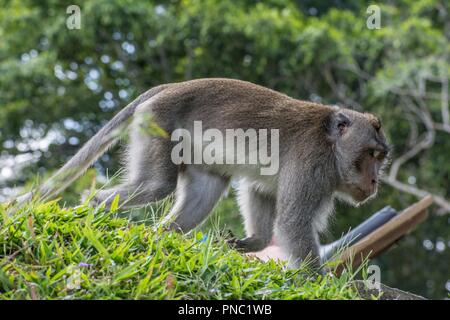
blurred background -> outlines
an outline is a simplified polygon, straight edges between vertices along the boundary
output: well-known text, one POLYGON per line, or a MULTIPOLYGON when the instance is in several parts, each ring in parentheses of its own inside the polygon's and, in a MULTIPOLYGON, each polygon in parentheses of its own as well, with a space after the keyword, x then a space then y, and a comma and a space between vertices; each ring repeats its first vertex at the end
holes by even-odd
MULTIPOLYGON (((294 97, 377 113, 394 147, 393 161, 377 199, 358 209, 339 204, 334 220, 323 241, 331 241, 387 204, 400 210, 430 192, 437 197, 427 221, 374 262, 381 267, 382 283, 433 298, 448 298, 450 290, 450 133, 449 110, 450 44, 450 2, 442 0, 413 0, 373 2, 362 1, 214 0, 139 1, 120 0, 64 1, 0 0, 0 201, 31 185, 38 177, 46 177, 63 163, 117 111, 153 85, 204 77, 226 77, 246 80, 278 90, 294 97), (80 8, 79 20, 74 20, 73 11, 65 11, 73 3, 80 8)), ((99 184, 118 169, 117 147, 99 160, 90 171, 65 193, 64 200, 69 206, 78 202, 78 193, 89 186, 95 175, 99 184)), ((232 190, 215 211, 214 220, 240 236, 243 230, 232 190)))

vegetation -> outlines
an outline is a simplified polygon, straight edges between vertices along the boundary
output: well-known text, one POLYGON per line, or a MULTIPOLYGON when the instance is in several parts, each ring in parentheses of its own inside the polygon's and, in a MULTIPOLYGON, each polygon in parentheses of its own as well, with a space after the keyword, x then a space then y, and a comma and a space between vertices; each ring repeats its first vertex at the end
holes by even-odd
MULTIPOLYGON (((381 267, 382 283, 429 297, 445 298, 450 291, 450 229, 449 208, 450 188, 450 125, 448 107, 450 67, 450 3, 438 0, 398 0, 380 3, 381 28, 372 30, 366 27, 368 1, 311 1, 269 0, 265 1, 183 0, 160 1, 102 0, 77 0, 81 10, 81 29, 69 30, 66 26, 67 8, 73 1, 40 0, 0 0, 0 139, 0 201, 20 190, 20 186, 30 183, 37 175, 46 176, 65 161, 115 113, 142 92, 155 85, 201 77, 228 77, 251 81, 302 99, 341 105, 379 114, 388 137, 394 146, 393 164, 387 173, 378 198, 361 208, 338 207, 335 220, 323 241, 331 241, 386 204, 401 210, 428 192, 437 195, 438 202, 430 212, 430 217, 419 229, 399 242, 398 246, 373 262, 381 267)), ((63 196, 68 205, 76 205, 80 191, 88 186, 95 174, 99 182, 117 169, 118 157, 112 157, 113 152, 103 156, 93 170, 63 196)), ((223 228, 230 228, 237 234, 243 234, 232 192, 220 205, 216 212, 223 228)), ((14 242, 2 246, 13 249, 14 242)), ((207 233, 209 222, 201 229, 207 233)), ((80 210, 66 208, 64 212, 80 210)))
MULTIPOLYGON (((308 273, 306 264, 298 270, 286 270, 280 262, 261 263, 255 258, 246 257, 228 247, 218 229, 204 233, 199 231, 186 236, 173 232, 166 232, 140 222, 133 222, 127 217, 118 217, 115 205, 109 213, 100 208, 93 208, 83 205, 71 208, 62 208, 55 202, 33 204, 21 209, 4 207, 0 209, 0 299, 358 299, 359 295, 351 283, 352 275, 348 273, 339 278, 328 275, 323 277, 308 273)), ((155 209, 149 210, 146 222, 155 221, 167 205, 167 201, 155 209)))

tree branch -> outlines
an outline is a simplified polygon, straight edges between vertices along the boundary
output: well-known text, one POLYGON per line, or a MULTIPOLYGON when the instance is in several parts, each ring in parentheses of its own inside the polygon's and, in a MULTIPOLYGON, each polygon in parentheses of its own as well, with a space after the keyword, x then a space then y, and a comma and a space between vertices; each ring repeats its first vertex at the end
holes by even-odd
POLYGON ((450 213, 450 202, 444 198, 438 195, 433 194, 425 190, 406 184, 395 179, 392 179, 388 177, 382 177, 382 181, 400 191, 411 194, 419 198, 422 198, 429 195, 433 196, 435 203, 441 207, 446 213, 450 213))
POLYGON ((359 110, 363 110, 362 106, 356 101, 353 99, 347 96, 345 90, 346 86, 342 83, 337 83, 333 77, 331 69, 329 65, 326 65, 324 69, 324 73, 325 79, 335 95, 347 105, 356 107, 359 110))
POLYGON ((448 127, 449 125, 450 127, 449 106, 449 84, 448 77, 442 77, 442 81, 441 102, 441 112, 444 126, 448 127))
POLYGON ((432 121, 428 112, 421 109, 414 108, 414 103, 408 97, 404 96, 401 98, 407 108, 413 108, 412 111, 418 115, 424 124, 427 129, 427 131, 422 139, 410 149, 406 152, 397 158, 392 164, 389 173, 389 180, 396 180, 400 167, 405 163, 420 153, 420 152, 433 146, 434 142, 435 133, 432 121))

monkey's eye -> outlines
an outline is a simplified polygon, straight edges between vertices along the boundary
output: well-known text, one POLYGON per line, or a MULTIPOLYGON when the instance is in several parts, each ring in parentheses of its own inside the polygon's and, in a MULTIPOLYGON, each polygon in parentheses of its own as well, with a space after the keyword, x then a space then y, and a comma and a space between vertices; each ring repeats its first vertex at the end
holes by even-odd
POLYGON ((369 149, 369 154, 371 157, 378 158, 380 157, 381 153, 379 150, 371 149, 369 149))
POLYGON ((369 155, 372 157, 377 159, 381 161, 386 157, 387 153, 387 152, 374 149, 369 149, 369 155))

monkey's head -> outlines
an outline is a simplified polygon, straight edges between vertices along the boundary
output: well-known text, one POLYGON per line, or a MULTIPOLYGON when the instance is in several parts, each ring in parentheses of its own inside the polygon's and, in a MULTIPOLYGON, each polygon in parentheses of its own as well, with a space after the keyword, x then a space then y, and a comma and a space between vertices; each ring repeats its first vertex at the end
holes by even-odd
POLYGON ((333 113, 327 123, 328 134, 331 139, 336 158, 336 164, 339 176, 338 183, 338 191, 349 196, 352 203, 359 204, 375 196, 377 191, 380 176, 384 167, 387 163, 390 149, 383 132, 381 128, 381 121, 375 116, 368 113, 362 113, 346 109, 339 109, 333 113))

